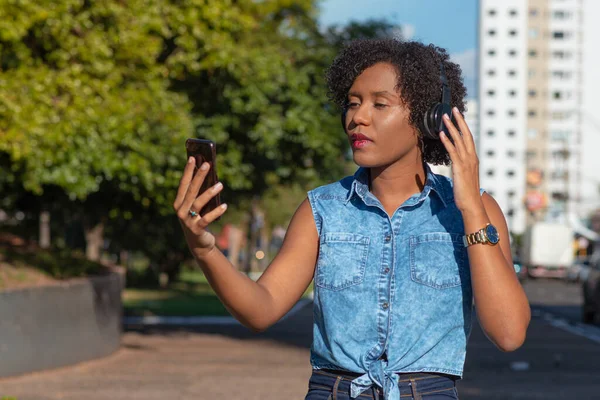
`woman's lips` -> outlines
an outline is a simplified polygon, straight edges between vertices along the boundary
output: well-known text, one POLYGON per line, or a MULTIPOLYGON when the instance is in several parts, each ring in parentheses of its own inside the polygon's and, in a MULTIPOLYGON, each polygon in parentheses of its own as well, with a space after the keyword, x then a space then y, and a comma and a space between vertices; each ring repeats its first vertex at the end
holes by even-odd
POLYGON ((363 148, 368 145, 372 141, 366 136, 362 134, 358 133, 356 134, 352 134, 351 137, 351 144, 354 150, 355 149, 359 149, 363 148))
POLYGON ((363 148, 368 145, 371 141, 369 140, 353 140, 352 143, 352 147, 355 149, 359 149, 363 148))

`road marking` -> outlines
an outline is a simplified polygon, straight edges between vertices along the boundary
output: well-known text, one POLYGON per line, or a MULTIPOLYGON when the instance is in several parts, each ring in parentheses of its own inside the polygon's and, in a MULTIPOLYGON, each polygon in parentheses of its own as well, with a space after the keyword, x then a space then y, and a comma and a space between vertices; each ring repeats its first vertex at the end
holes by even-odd
POLYGON ((552 326, 577 335, 582 336, 595 342, 600 344, 600 328, 592 325, 585 324, 578 322, 575 323, 571 322, 565 318, 554 314, 543 309, 535 308, 532 311, 532 316, 540 317, 545 321, 552 326))
MULTIPOLYGON (((124 325, 135 325, 154 326, 159 325, 182 326, 222 325, 241 325, 241 323, 231 316, 201 316, 191 317, 169 316, 147 316, 139 317, 129 316, 123 318, 124 325)), ((278 321, 280 322, 285 320, 295 314, 308 304, 312 303, 312 299, 307 298, 303 298, 284 316, 278 321)))

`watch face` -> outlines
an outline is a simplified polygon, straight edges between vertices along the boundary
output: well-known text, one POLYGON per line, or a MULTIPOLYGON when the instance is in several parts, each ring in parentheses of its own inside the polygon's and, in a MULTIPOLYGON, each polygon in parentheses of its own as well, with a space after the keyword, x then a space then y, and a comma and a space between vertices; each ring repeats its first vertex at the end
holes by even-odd
POLYGON ((491 244, 497 244, 499 241, 499 236, 498 232, 494 226, 490 224, 485 229, 486 235, 488 239, 491 244))

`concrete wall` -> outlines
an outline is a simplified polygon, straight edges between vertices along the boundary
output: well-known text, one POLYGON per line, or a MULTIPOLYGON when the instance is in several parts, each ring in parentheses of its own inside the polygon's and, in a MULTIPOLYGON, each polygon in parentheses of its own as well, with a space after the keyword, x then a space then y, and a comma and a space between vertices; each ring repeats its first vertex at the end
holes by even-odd
POLYGON ((120 269, 114 269, 107 275, 86 279, 75 279, 55 285, 30 288, 0 292, 0 377, 5 377, 40 370, 64 366, 109 355, 119 348, 121 331, 122 309, 121 293, 124 286, 124 272, 120 269))

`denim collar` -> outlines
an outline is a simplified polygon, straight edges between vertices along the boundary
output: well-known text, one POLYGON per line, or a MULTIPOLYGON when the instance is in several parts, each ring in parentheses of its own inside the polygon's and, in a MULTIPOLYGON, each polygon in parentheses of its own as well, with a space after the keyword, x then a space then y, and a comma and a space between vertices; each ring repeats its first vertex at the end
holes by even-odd
MULTIPOLYGON (((418 197, 413 196, 406 201, 404 205, 415 205, 425 200, 432 190, 437 195, 445 207, 448 205, 448 201, 446 197, 444 186, 438 176, 432 172, 428 164, 425 163, 426 180, 424 188, 418 197)), ((359 167, 352 178, 354 178, 345 201, 346 204, 355 194, 365 201, 365 197, 369 192, 369 172, 368 168, 359 167)))

